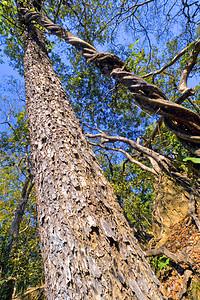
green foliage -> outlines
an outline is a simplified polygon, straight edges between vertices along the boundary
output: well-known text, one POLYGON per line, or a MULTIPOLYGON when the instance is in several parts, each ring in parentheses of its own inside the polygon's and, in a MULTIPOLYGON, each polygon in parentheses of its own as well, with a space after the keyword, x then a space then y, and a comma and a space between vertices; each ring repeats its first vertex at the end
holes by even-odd
POLYGON ((18 18, 17 8, 14 1, 10 0, 11 1, 1 1, 0 6, 0 33, 5 44, 4 45, 4 53, 10 57, 11 59, 11 63, 13 67, 18 69, 21 75, 22 74, 23 74, 22 64, 23 54, 22 39, 19 37, 22 35, 22 31, 23 29, 20 24, 18 18))
MULTIPOLYGON (((0 266, 2 266, 5 252, 9 235, 10 226, 12 222, 15 209, 21 197, 21 193, 26 172, 26 152, 29 141, 28 136, 28 129, 25 111, 24 110, 14 114, 15 121, 13 125, 9 127, 9 132, 1 132, 0 137, 0 221, 0 266)), ((5 275, 2 279, 2 282, 7 282, 11 278, 15 278, 15 290, 17 294, 22 292, 30 286, 35 286, 40 285, 43 280, 43 268, 40 250, 40 243, 37 220, 36 200, 33 190, 30 196, 22 222, 20 226, 20 232, 19 236, 13 245, 9 259, 7 271, 5 275)))
POLYGON ((170 264, 170 259, 165 256, 156 256, 154 257, 148 258, 148 259, 150 263, 152 268, 156 274, 160 271, 164 269, 167 270, 167 269, 170 264))
POLYGON ((200 158, 190 157, 188 157, 182 160, 186 162, 187 161, 191 161, 196 164, 200 164, 200 158))
POLYGON ((198 282, 193 281, 191 286, 190 289, 194 294, 194 295, 196 298, 197 300, 200 294, 200 283, 198 282))

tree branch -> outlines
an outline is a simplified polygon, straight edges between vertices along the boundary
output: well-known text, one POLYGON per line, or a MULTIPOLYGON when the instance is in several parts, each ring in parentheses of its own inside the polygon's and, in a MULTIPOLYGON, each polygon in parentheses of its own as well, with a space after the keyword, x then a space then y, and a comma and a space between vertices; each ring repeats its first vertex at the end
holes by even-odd
MULTIPOLYGON (((147 4, 155 0, 148 0, 144 2, 139 4, 134 4, 134 5, 130 7, 126 10, 125 11, 118 14, 117 14, 110 19, 98 33, 101 33, 108 25, 109 24, 115 19, 118 17, 118 18, 122 16, 124 14, 125 14, 131 10, 139 8, 139 7, 147 4)), ((121 21, 122 22, 124 19, 121 21)))
POLYGON ((194 42, 193 48, 190 54, 187 65, 186 66, 182 73, 178 88, 179 92, 182 93, 183 93, 188 89, 187 84, 187 80, 190 73, 196 62, 198 54, 199 54, 200 50, 200 39, 199 39, 194 42))
MULTIPOLYGON (((190 49, 191 45, 191 44, 186 47, 174 57, 171 61, 166 64, 160 69, 156 71, 151 72, 143 76, 143 78, 147 78, 148 77, 157 75, 161 73, 169 67, 171 66, 181 57, 190 49)), ((199 39, 195 41, 194 44, 199 41, 199 39)))
POLYGON ((92 134, 86 133, 85 135, 90 138, 95 138, 100 137, 102 138, 104 143, 107 142, 107 143, 122 142, 129 145, 137 151, 138 151, 148 156, 152 157, 165 172, 169 173, 170 171, 170 167, 173 168, 173 166, 170 160, 167 158, 157 153, 150 149, 140 145, 136 143, 132 140, 128 139, 124 137, 118 136, 110 136, 105 133, 101 131, 101 133, 96 134, 92 134))
MULTIPOLYGON (((90 142, 91 145, 92 143, 92 145, 101 147, 102 149, 116 151, 116 152, 120 152, 126 156, 128 160, 134 164, 138 165, 140 168, 144 170, 153 174, 154 175, 158 176, 158 173, 153 169, 134 159, 133 158, 129 153, 119 148, 116 148, 105 146, 104 145, 90 142)), ((90 138, 92 138, 91 135, 90 138)), ((87 137, 87 134, 86 135, 87 137)))
MULTIPOLYGON (((151 142, 152 142, 159 131, 164 120, 163 117, 160 117, 158 121, 157 120, 157 124, 151 136, 144 145, 145 146, 147 146, 151 144, 151 142)), ((184 100, 188 98, 188 99, 191 97, 188 97, 195 94, 193 93, 195 93, 193 89, 188 89, 174 102, 178 104, 184 103, 183 102, 184 100)))
MULTIPOLYGON (((182 185, 184 185, 185 189, 190 193, 191 191, 191 187, 190 180, 186 177, 178 172, 173 165, 172 161, 168 158, 158 153, 131 140, 124 137, 118 136, 110 136, 108 135, 104 132, 97 128, 94 129, 86 125, 89 129, 96 130, 100 133, 94 134, 85 133, 86 137, 94 139, 95 138, 101 138, 101 144, 97 146, 99 146, 103 148, 103 144, 108 143, 121 142, 126 144, 130 146, 137 151, 147 156, 147 157, 150 161, 156 173, 156 174, 153 175, 157 175, 162 171, 167 174, 168 174, 182 185)), ((124 150, 117 148, 117 151, 119 151, 123 153, 124 150)), ((116 148, 112 148, 110 147, 112 151, 116 151, 116 148)), ((137 165, 139 165, 137 160, 132 163, 137 163, 137 165)), ((109 151, 109 147, 106 146, 106 147, 109 151)), ((144 169, 145 164, 144 166, 140 166, 144 169)), ((125 152, 124 155, 126 155, 125 152)))
POLYGON ((193 153, 198 156, 200 156, 200 117, 193 112, 175 103, 169 101, 163 91, 155 85, 147 83, 144 79, 134 74, 130 73, 124 62, 120 58, 113 54, 107 53, 99 53, 94 47, 68 31, 51 22, 48 18, 37 12, 29 10, 21 7, 20 12, 24 17, 27 22, 35 21, 39 24, 47 29, 51 33, 56 35, 60 38, 62 38, 68 43, 76 47, 80 51, 82 51, 83 55, 87 60, 89 62, 94 62, 103 74, 113 77, 117 83, 121 83, 126 86, 134 97, 136 102, 139 104, 142 109, 157 114, 164 116, 164 121, 168 123, 168 128, 176 134, 178 133, 178 136, 183 145, 193 153), (173 126, 169 126, 169 124, 173 124, 173 126), (192 135, 190 133, 192 129, 192 135))

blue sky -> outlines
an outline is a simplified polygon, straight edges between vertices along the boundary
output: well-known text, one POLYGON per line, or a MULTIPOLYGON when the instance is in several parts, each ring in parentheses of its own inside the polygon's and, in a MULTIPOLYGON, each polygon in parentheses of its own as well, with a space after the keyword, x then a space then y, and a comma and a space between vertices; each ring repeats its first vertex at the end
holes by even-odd
POLYGON ((18 72, 12 68, 9 64, 9 60, 4 54, 3 59, 4 62, 0 64, 0 82, 2 82, 2 79, 5 79, 5 76, 10 76, 10 75, 18 77, 17 76, 19 77, 18 72))
MULTIPOLYGON (((20 97, 23 93, 20 92, 20 95, 19 94, 17 90, 22 91, 23 80, 16 70, 14 70, 12 66, 9 65, 9 59, 5 56, 3 56, 4 63, 0 63, 0 123, 5 122, 7 117, 6 118, 6 114, 10 111, 15 109, 20 108, 26 104, 22 101, 18 101, 20 97), (7 99, 9 100, 4 100, 7 99)), ((0 132, 8 129, 8 125, 4 124, 0 124, 0 132)))

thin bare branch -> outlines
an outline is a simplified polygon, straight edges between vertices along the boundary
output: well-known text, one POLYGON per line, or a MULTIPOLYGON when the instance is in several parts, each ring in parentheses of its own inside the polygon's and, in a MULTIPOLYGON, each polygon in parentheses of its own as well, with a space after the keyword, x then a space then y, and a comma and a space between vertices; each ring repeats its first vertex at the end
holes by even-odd
POLYGON ((200 108, 199 107, 191 97, 188 97, 189 102, 190 102, 198 114, 200 115, 200 108))
MULTIPOLYGON (((116 148, 105 146, 104 145, 90 142, 92 145, 101 147, 102 149, 116 151, 116 152, 120 152, 126 156, 128 160, 134 164, 138 165, 140 168, 144 170, 153 174, 154 175, 158 176, 158 173, 153 169, 134 159, 133 158, 129 153, 119 148, 116 148)), ((91 135, 90 138, 92 138, 91 135)))
POLYGON ((110 93, 115 91, 116 89, 117 91, 117 84, 115 84, 115 86, 107 92, 102 101, 104 104, 107 98, 110 93))
POLYGON ((110 136, 103 132, 96 134, 92 134, 86 133, 86 136, 90 138, 95 138, 99 137, 103 139, 104 143, 106 142, 113 143, 119 141, 117 142, 122 142, 129 145, 134 149, 148 156, 153 158, 158 164, 158 165, 168 173, 170 167, 173 167, 171 161, 167 158, 157 153, 150 149, 140 145, 136 143, 132 140, 119 136, 110 136))
POLYGON ((196 62, 198 55, 200 51, 200 39, 199 39, 194 42, 193 48, 191 52, 186 66, 182 73, 178 88, 179 92, 182 93, 183 93, 188 89, 187 84, 188 77, 190 73, 196 62))
MULTIPOLYGON (((132 9, 136 9, 140 7, 141 6, 145 5, 155 0, 149 0, 147 1, 146 1, 142 3, 138 4, 134 4, 134 5, 130 7, 126 10, 118 14, 117 14, 110 19, 99 32, 99 33, 103 31, 114 19, 118 18, 127 13, 132 9)), ((124 18, 124 19, 120 21, 117 25, 119 25, 119 23, 120 23, 127 18, 124 18)), ((132 14, 128 16, 129 18, 132 14)))
MULTIPOLYGON (((108 143, 122 142, 130 146, 137 151, 147 156, 147 157, 150 161, 157 175, 162 171, 167 174, 168 174, 173 178, 179 182, 179 183, 184 185, 185 189, 189 192, 191 192, 191 187, 190 180, 186 177, 178 172, 173 165, 172 161, 166 157, 154 151, 135 142, 134 141, 121 136, 110 136, 105 133, 97 128, 92 130, 98 130, 100 132, 96 134, 85 133, 86 137, 94 139, 97 138, 101 138, 101 144, 94 144, 97 145, 103 148, 103 144, 108 143)), ((119 148, 112 148, 109 150, 116 151, 114 150, 119 151, 123 153, 123 150, 119 148)), ((137 161, 132 162, 138 164, 139 166, 138 161, 137 161)), ((125 152, 124 155, 129 158, 126 154, 125 152)), ((105 148, 110 148, 106 146, 105 148)), ((149 169, 148 171, 152 173, 149 169)))
MULTIPOLYGON (((161 73, 169 67, 171 66, 181 57, 191 48, 191 44, 186 47, 174 57, 171 61, 166 64, 160 69, 156 71, 154 71, 143 76, 143 78, 146 78, 150 76, 154 76, 161 73)), ((199 39, 192 43, 194 44, 199 41, 199 39)))
POLYGON ((56 12, 54 18, 54 23, 56 23, 60 9, 62 4, 63 0, 60 0, 58 4, 56 12))

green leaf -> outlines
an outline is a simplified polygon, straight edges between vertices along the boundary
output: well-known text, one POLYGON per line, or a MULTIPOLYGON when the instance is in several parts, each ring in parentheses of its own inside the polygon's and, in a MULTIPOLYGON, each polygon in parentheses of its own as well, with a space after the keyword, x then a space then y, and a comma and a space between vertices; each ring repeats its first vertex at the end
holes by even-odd
POLYGON ((193 163, 200 164, 200 158, 186 157, 188 158, 183 159, 183 161, 192 161, 193 163))
POLYGON ((132 50, 132 48, 141 40, 139 39, 135 41, 134 44, 129 45, 129 49, 132 50))

